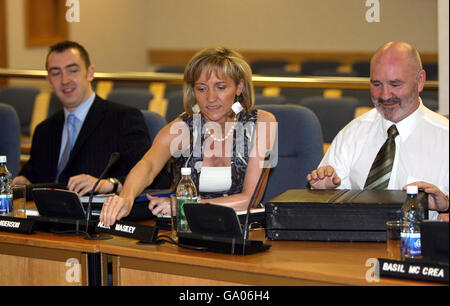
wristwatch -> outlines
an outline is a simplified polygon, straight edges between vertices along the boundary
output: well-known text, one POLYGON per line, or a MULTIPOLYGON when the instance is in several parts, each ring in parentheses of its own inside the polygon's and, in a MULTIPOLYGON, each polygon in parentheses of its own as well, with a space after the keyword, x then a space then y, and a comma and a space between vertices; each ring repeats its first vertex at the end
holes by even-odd
POLYGON ((113 184, 113 188, 112 193, 116 193, 120 182, 119 181, 118 179, 110 177, 109 179, 108 177, 108 181, 113 184))

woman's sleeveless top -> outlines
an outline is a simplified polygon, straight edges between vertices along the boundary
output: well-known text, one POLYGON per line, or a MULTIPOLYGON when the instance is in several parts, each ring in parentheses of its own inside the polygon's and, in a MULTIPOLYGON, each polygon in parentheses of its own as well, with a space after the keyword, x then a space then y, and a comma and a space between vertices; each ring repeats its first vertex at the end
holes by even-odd
MULTIPOLYGON (((250 153, 253 146, 255 130, 256 130, 257 113, 257 109, 252 109, 246 114, 240 113, 237 118, 237 122, 233 134, 233 142, 231 160, 231 172, 232 184, 229 190, 224 193, 200 193, 200 198, 212 198, 241 193, 243 188, 244 180, 250 153)), ((180 178, 181 167, 191 167, 191 176, 199 191, 199 177, 202 165, 204 152, 205 128, 204 130, 205 121, 204 117, 198 114, 191 116, 183 112, 179 117, 188 125, 190 132, 190 147, 184 152, 178 152, 182 155, 173 158, 173 176, 176 185, 180 178)))

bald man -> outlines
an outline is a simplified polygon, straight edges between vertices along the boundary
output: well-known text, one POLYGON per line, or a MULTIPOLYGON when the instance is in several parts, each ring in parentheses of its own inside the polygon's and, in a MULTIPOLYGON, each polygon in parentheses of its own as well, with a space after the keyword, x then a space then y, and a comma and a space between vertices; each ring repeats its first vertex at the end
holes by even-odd
POLYGON ((422 68, 420 56, 415 48, 405 42, 389 42, 376 51, 371 61, 370 82, 371 97, 375 108, 352 121, 338 133, 317 169, 308 174, 307 178, 312 189, 370 189, 366 182, 375 158, 388 137, 388 129, 394 124, 399 134, 395 138, 395 153, 392 170, 385 180, 385 189, 405 189, 408 184, 417 185, 429 195, 429 219, 436 219, 439 212, 448 211, 449 173, 449 123, 448 119, 430 110, 424 106, 419 95, 423 89, 427 74, 422 68))

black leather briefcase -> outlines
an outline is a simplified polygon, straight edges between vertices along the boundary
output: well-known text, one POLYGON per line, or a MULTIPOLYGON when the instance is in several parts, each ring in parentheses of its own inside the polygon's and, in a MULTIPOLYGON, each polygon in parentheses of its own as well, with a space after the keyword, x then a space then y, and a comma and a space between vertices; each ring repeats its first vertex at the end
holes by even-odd
MULTIPOLYGON (((401 220, 401 207, 406 197, 406 192, 399 190, 322 190, 292 189, 285 192, 268 202, 265 207, 266 211, 266 235, 268 240, 296 240, 319 241, 386 241, 386 220, 401 220)), ((428 206, 423 193, 419 193, 419 198, 423 205, 428 206)))

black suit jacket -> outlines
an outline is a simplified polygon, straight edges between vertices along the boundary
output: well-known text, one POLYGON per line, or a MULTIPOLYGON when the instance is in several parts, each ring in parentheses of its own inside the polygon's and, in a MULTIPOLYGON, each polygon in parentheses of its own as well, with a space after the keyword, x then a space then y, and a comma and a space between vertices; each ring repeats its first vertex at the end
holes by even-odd
MULTIPOLYGON (((111 177, 125 177, 131 169, 142 157, 151 145, 147 130, 142 113, 137 109, 104 100, 97 96, 94 101, 86 117, 73 148, 68 163, 59 176, 59 182, 66 185, 70 177, 79 174, 89 174, 95 177, 99 177, 108 163, 110 156, 113 152, 120 152, 120 160, 112 166, 106 176, 111 177)), ((55 181, 61 145, 61 139, 64 122, 64 112, 61 110, 38 125, 35 130, 33 137, 29 160, 19 174, 26 177, 33 183, 49 183, 55 181)), ((170 179, 165 172, 157 177, 151 188, 167 188, 170 184, 170 179)))

